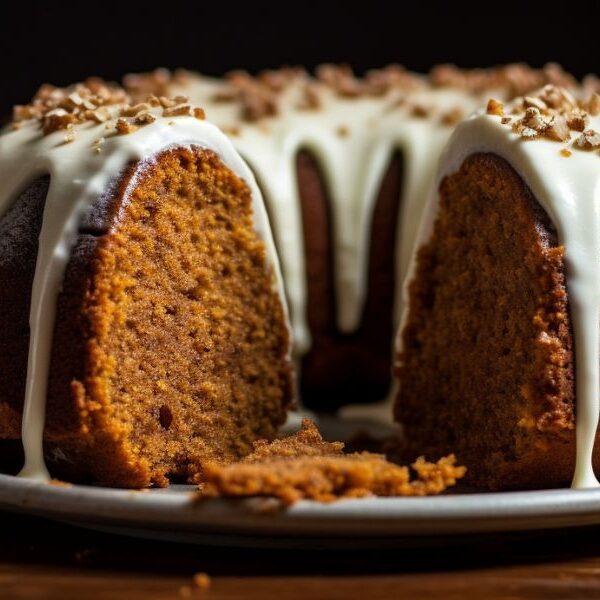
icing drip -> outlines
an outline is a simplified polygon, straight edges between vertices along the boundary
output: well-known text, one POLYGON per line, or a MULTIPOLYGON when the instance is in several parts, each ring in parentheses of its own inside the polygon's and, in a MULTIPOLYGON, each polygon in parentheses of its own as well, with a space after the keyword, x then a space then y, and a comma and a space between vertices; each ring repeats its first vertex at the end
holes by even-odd
POLYGON ((131 161, 148 160, 161 151, 171 147, 197 145, 215 151, 225 163, 249 185, 252 194, 255 229, 265 244, 268 259, 274 268, 277 289, 283 300, 283 284, 265 209, 254 176, 225 135, 215 125, 190 117, 163 118, 155 109, 157 120, 127 135, 114 135, 106 137, 99 154, 92 147, 96 139, 108 134, 104 125, 87 122, 76 127, 76 141, 64 143, 64 130, 43 136, 36 120, 24 121, 19 129, 0 136, 0 180, 3 184, 0 199, 0 214, 6 212, 18 192, 41 174, 50 174, 51 181, 45 205, 32 293, 30 317, 30 344, 22 427, 22 436, 25 453, 25 464, 20 476, 45 480, 49 477, 44 463, 43 438, 48 373, 54 324, 55 306, 81 215, 107 188, 111 180, 118 176, 131 161))
POLYGON ((468 113, 480 106, 484 98, 459 89, 433 88, 425 84, 415 90, 394 90, 382 96, 348 97, 339 96, 322 83, 312 82, 319 95, 319 107, 313 110, 301 109, 303 83, 301 79, 291 83, 281 94, 278 116, 254 121, 241 121, 237 102, 215 101, 228 86, 223 81, 190 74, 184 83, 171 82, 169 93, 188 95, 194 103, 204 107, 208 118, 227 132, 232 132, 231 141, 252 168, 264 192, 278 247, 290 309, 296 357, 310 350, 311 340, 306 318, 307 295, 302 222, 296 176, 296 156, 300 150, 308 149, 319 163, 328 188, 332 221, 334 268, 338 329, 349 334, 359 328, 366 299, 371 220, 378 191, 392 156, 398 149, 404 156, 404 184, 398 219, 399 233, 397 237, 395 315, 398 323, 400 308, 400 284, 406 270, 428 188, 440 153, 453 128, 441 123, 442 115, 460 108, 468 113), (421 117, 415 106, 428 107, 421 117))
MULTIPOLYGON (((597 152, 576 151, 568 158, 561 154, 561 144, 543 138, 527 141, 502 124, 499 116, 488 115, 481 112, 471 117, 457 128, 442 156, 436 183, 431 191, 418 239, 418 248, 431 236, 438 205, 438 186, 443 177, 456 171, 468 156, 481 152, 494 153, 508 161, 519 174, 555 225, 560 243, 565 246, 566 275, 577 365, 576 370, 576 465, 572 487, 580 488, 600 486, 592 467, 592 456, 600 408, 600 161, 597 152)), ((590 118, 589 127, 598 131, 600 127, 600 116, 590 118)), ((413 255, 406 282, 410 281, 415 268, 415 259, 413 255)), ((397 342, 399 347, 402 338, 398 335, 397 342)), ((577 136, 571 134, 571 142, 577 136)))

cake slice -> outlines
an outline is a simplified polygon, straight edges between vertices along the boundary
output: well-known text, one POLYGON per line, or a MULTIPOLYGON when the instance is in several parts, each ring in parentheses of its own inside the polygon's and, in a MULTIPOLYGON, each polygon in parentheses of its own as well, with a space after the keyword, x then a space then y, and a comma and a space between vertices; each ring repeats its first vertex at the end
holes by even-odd
POLYGON ((0 136, 1 213, 0 307, 3 323, 0 369, 0 438, 19 439, 22 413, 26 456, 24 474, 44 477, 44 456, 51 472, 63 477, 125 487, 161 486, 196 472, 203 460, 231 461, 246 455, 257 438, 272 438, 284 420, 292 397, 289 333, 280 277, 264 207, 252 175, 225 136, 182 98, 153 98, 132 107, 121 89, 93 81, 64 90, 43 88, 31 105, 20 109, 12 130, 0 136))
POLYGON ((566 89, 548 86, 529 97, 519 98, 506 110, 496 101, 458 127, 442 157, 438 186, 432 195, 406 291, 407 302, 396 370, 400 384, 395 407, 396 418, 403 424, 410 449, 436 456, 452 451, 469 467, 469 482, 486 489, 535 488, 568 485, 597 486, 591 465, 598 415, 598 313, 600 306, 600 221, 597 214, 600 168, 598 128, 600 105, 597 95, 576 101, 566 89))

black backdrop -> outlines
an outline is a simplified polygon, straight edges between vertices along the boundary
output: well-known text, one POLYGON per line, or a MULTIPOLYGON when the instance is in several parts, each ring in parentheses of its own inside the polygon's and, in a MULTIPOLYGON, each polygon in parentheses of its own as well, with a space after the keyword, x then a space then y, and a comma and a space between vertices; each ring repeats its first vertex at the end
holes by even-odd
POLYGON ((125 72, 147 70, 157 66, 194 68, 213 75, 236 67, 253 71, 282 64, 302 64, 310 68, 322 61, 350 62, 358 72, 395 61, 422 72, 438 62, 452 62, 465 67, 486 66, 509 61, 527 61, 537 67, 550 60, 558 61, 578 76, 600 71, 600 2, 567 2, 558 10, 547 3, 489 1, 474 3, 388 0, 364 0, 357 2, 286 0, 281 2, 202 0, 163 0, 159 3, 130 0, 114 6, 94 0, 81 0, 76 4, 60 2, 12 2, 10 9, 0 3, 0 65, 2 76, 0 91, 0 114, 6 114, 13 104, 26 101, 42 81, 63 85, 93 74, 116 80, 125 72))

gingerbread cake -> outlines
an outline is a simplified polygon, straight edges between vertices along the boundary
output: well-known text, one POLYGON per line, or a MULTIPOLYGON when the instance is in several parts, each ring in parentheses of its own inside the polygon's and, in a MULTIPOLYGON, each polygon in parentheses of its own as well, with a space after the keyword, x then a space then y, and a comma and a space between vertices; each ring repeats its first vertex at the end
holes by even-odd
POLYGON ((583 90, 574 95, 567 89, 549 85, 506 106, 495 99, 456 129, 442 157, 436 185, 427 208, 406 289, 407 302, 396 370, 400 382, 394 413, 404 427, 410 448, 435 456, 450 449, 469 466, 469 482, 486 489, 533 488, 573 485, 579 487, 598 486, 591 463, 600 453, 594 446, 598 417, 600 346, 598 339, 600 296, 598 261, 600 254, 600 219, 597 208, 600 201, 600 95, 583 90))
MULTIPOLYGON (((30 104, 16 108, 13 121, 0 137, 0 316, 4 325, 0 371, 0 437, 7 446, 22 438, 26 456, 24 476, 47 476, 46 468, 67 478, 128 487, 163 485, 174 479, 197 480, 207 469, 238 468, 257 440, 273 440, 292 403, 296 385, 303 405, 326 412, 352 402, 371 403, 384 399, 390 390, 393 344, 404 305, 404 325, 395 370, 400 384, 395 408, 415 457, 425 452, 433 459, 455 452, 475 484, 493 488, 551 485, 567 482, 576 450, 589 458, 595 425, 593 340, 577 331, 594 317, 582 307, 594 291, 589 262, 600 235, 573 236, 595 220, 592 210, 564 209, 558 189, 568 194, 570 208, 595 197, 597 98, 572 98, 581 88, 555 64, 538 71, 519 64, 475 72, 440 66, 424 77, 394 65, 357 78, 348 68, 324 65, 314 77, 299 69, 281 69, 252 77, 240 71, 218 80, 187 72, 127 76, 123 88, 93 79, 66 89, 43 86, 30 104), (436 177, 438 158, 459 122, 494 96, 487 109, 457 127, 436 177), (581 430, 593 432, 575 445, 575 413, 581 430), (414 255, 416 232, 425 210, 425 223, 414 255), (401 289, 407 273, 410 286, 403 302, 401 289)), ((383 458, 330 457, 317 468, 312 457, 297 457, 298 487, 315 467, 329 481, 338 474, 348 482, 364 465, 378 476, 390 472, 383 458)), ((578 458, 578 482, 594 477, 578 458)), ((394 482, 409 485, 407 472, 394 482)))
POLYGON ((135 105, 122 89, 92 80, 66 89, 43 87, 30 105, 16 108, 14 123, 0 138, 1 221, 0 298, 3 332, 0 342, 0 437, 7 440, 23 437, 26 459, 23 475, 45 477, 44 458, 53 472, 67 478, 128 487, 166 485, 171 478, 187 478, 206 459, 228 461, 247 455, 256 439, 273 437, 284 420, 293 395, 289 332, 280 276, 265 209, 253 176, 223 133, 205 120, 203 111, 190 105, 185 98, 150 97, 135 105))

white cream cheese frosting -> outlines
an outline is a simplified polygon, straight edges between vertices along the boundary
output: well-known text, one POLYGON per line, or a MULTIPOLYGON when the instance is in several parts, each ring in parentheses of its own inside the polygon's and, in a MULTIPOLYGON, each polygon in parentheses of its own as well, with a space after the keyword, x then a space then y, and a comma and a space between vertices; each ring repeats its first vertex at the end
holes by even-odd
MULTIPOLYGON (((575 131, 570 131, 561 143, 538 135, 533 139, 526 139, 512 126, 524 113, 511 114, 509 105, 506 116, 489 114, 483 109, 473 115, 457 127, 441 157, 434 184, 431 190, 404 288, 404 296, 408 301, 408 285, 416 269, 416 252, 431 236, 438 210, 440 181, 446 176, 456 172, 468 157, 477 153, 492 153, 506 160, 520 176, 548 215, 556 228, 559 242, 565 247, 566 285, 568 292, 576 360, 576 465, 572 483, 572 487, 583 488, 600 486, 592 468, 592 457, 600 409, 600 156, 599 150, 587 151, 579 148, 576 140, 581 134, 575 131)), ((600 114, 588 116, 586 129, 600 132, 600 114)), ((401 350, 401 327, 397 339, 397 351, 401 350)), ((402 322, 406 319, 409 306, 404 305, 402 322)))
POLYGON ((38 120, 31 119, 21 122, 18 129, 4 132, 0 137, 0 179, 2 183, 0 195, 0 215, 5 213, 19 192, 40 175, 50 175, 50 185, 45 203, 32 291, 30 315, 30 342, 22 425, 22 437, 25 453, 25 464, 20 475, 32 478, 48 479, 43 453, 43 439, 48 373, 51 352, 56 302, 82 214, 105 192, 111 182, 120 175, 131 161, 150 161, 160 152, 173 147, 199 146, 214 151, 228 167, 243 179, 251 190, 254 228, 265 244, 268 261, 273 268, 277 288, 286 311, 282 279, 266 212, 254 175, 236 151, 230 141, 215 125, 191 116, 162 116, 162 107, 149 110, 156 120, 125 135, 117 135, 113 126, 122 106, 110 106, 111 118, 105 123, 86 122, 76 125, 67 132, 63 129, 44 136, 38 120), (74 141, 65 141, 65 137, 74 136, 74 141))

